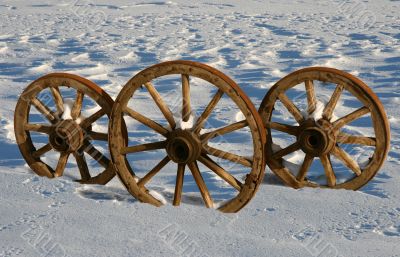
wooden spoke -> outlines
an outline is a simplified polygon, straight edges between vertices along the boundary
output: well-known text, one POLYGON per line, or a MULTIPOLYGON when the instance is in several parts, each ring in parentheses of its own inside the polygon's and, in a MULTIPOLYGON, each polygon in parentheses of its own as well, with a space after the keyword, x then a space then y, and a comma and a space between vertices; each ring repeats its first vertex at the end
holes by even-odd
POLYGON ((249 125, 248 124, 247 120, 244 120, 237 122, 224 127, 219 128, 211 132, 206 133, 200 136, 203 141, 207 141, 218 136, 223 136, 221 135, 227 134, 245 127, 249 125))
POLYGON ((100 109, 93 114, 86 118, 82 121, 81 121, 80 125, 82 128, 86 128, 88 127, 107 113, 106 112, 104 109, 100 109))
POLYGON ((139 152, 155 150, 162 149, 166 147, 167 143, 166 141, 159 141, 161 142, 157 142, 144 144, 133 146, 126 147, 121 149, 120 153, 123 154, 135 153, 139 152))
MULTIPOLYGON (((259 109, 259 113, 267 130, 267 143, 265 144, 267 156, 267 163, 273 172, 289 186, 294 188, 305 187, 326 187, 338 189, 358 190, 364 186, 377 174, 378 170, 382 168, 390 150, 390 125, 384 107, 376 94, 365 83, 355 76, 344 71, 325 67, 309 67, 294 72, 286 76, 273 85, 261 102, 259 109), (318 130, 322 129, 327 137, 326 141, 317 140, 319 144, 311 147, 311 142, 318 138, 309 138, 310 143, 305 141, 306 137, 301 137, 302 150, 314 156, 314 160, 320 158, 328 181, 313 181, 306 179, 311 176, 307 171, 314 162, 310 156, 305 157, 304 161, 300 166, 297 174, 283 165, 282 159, 274 160, 274 152, 279 150, 281 154, 291 152, 286 149, 277 149, 273 142, 273 129, 289 134, 293 134, 299 139, 304 130, 309 128, 318 130), (299 125, 297 136, 294 129, 280 124, 268 123, 268 121, 274 121, 275 109, 280 100, 292 115, 299 120, 300 116, 294 105, 299 103, 292 98, 290 92, 304 82, 307 93, 308 115, 302 112, 305 121, 299 125), (313 100, 315 93, 318 98, 317 83, 333 85, 331 92, 326 104, 321 111, 321 120, 312 122, 311 118, 315 118, 316 111, 310 116, 314 101, 317 105, 315 111, 320 105, 319 99, 313 100), (358 160, 352 159, 352 155, 343 151, 348 144, 364 148, 372 153, 367 163, 361 165, 358 160), (340 108, 346 93, 351 95, 358 102, 358 106, 347 112, 340 108), (366 136, 359 133, 351 133, 345 128, 350 127, 355 131, 366 126, 373 130, 373 134, 366 136), (338 164, 350 172, 348 177, 338 178, 336 166, 331 164, 338 164), (311 81, 315 84, 314 93, 311 89, 311 81), (284 94, 293 101, 291 103, 284 94), (366 120, 369 120, 368 124, 364 124, 366 120)), ((314 135, 313 131, 310 135, 314 135)))
POLYGON ((84 151, 86 152, 95 160, 102 166, 107 169, 110 163, 110 159, 105 156, 89 142, 87 141, 85 142, 84 151))
POLYGON ((324 155, 320 157, 321 162, 324 168, 325 174, 327 178, 327 182, 329 187, 334 187, 336 184, 336 177, 334 173, 329 155, 324 155))
POLYGON ((344 89, 344 86, 340 84, 336 86, 336 88, 331 97, 328 103, 325 107, 323 113, 323 118, 324 118, 330 121, 332 118, 333 113, 339 99, 344 89))
POLYGON ((183 185, 184 180, 185 164, 178 164, 178 167, 176 181, 175 189, 173 203, 174 206, 179 206, 181 201, 183 185))
POLYGON ((139 187, 144 187, 144 185, 150 181, 170 160, 171 159, 167 156, 159 162, 154 168, 141 179, 140 179, 138 183, 137 183, 139 187))
POLYGON ((303 163, 297 175, 297 180, 302 181, 300 182, 304 181, 305 178, 307 173, 313 162, 314 158, 314 157, 308 154, 307 153, 304 159, 303 163))
MULTIPOLYGON (((220 196, 219 203, 218 210, 231 213, 239 211, 255 194, 254 190, 262 181, 262 175, 265 169, 266 159, 263 149, 266 143, 266 132, 259 114, 250 100, 235 82, 219 71, 209 66, 191 61, 180 60, 161 63, 150 67, 142 71, 129 80, 118 96, 111 113, 109 131, 110 152, 119 176, 126 186, 131 194, 141 201, 157 206, 162 205, 147 188, 148 183, 142 188, 138 187, 139 181, 132 171, 131 163, 123 161, 130 156, 124 153, 148 150, 150 145, 152 149, 165 148, 157 151, 166 152, 174 163, 183 163, 173 170, 176 175, 176 182, 174 177, 175 194, 170 201, 175 205, 180 205, 184 198, 182 191, 183 183, 186 185, 187 174, 191 172, 201 193, 205 203, 209 207, 215 207, 203 179, 197 165, 203 166, 198 159, 201 154, 207 155, 207 150, 218 156, 228 160, 211 158, 217 162, 236 165, 230 161, 240 162, 250 168, 239 165, 249 175, 245 182, 238 178, 243 184, 238 194, 233 195, 225 194, 220 196), (170 76, 178 77, 178 97, 182 99, 179 105, 179 120, 174 130, 157 119, 152 120, 144 116, 135 111, 141 112, 136 103, 131 104, 131 99, 140 92, 140 86, 150 80, 163 98, 165 93, 153 81, 169 81, 170 76), (205 149, 202 145, 207 145, 207 137, 211 138, 240 129, 248 133, 251 146, 248 150, 253 155, 248 159, 244 156, 251 155, 246 153, 243 157, 232 154, 227 152, 237 153, 234 150, 230 151, 229 147, 221 148, 226 151, 216 151, 212 148, 205 149), (165 137, 156 141, 166 140, 168 144, 158 144, 134 146, 123 142, 128 142, 128 133, 122 133, 122 122, 128 119, 128 115, 137 120, 136 124, 141 123, 139 127, 147 126, 165 137), (214 117, 216 110, 225 98, 230 98, 233 104, 242 111, 246 120, 220 128, 212 128, 207 125, 214 117), (187 124, 178 124, 191 122, 195 115, 194 104, 195 97, 194 90, 206 90, 206 87, 211 87, 212 91, 190 128, 187 124), (193 83, 199 81, 198 85, 193 83)), ((230 170, 224 171, 215 165, 215 170, 233 184, 237 182, 229 176, 230 170)), ((155 184, 160 183, 157 178, 162 175, 160 171, 148 184, 155 184)), ((177 114, 165 97, 164 102, 170 107, 174 115, 177 114)), ((220 185, 214 185, 213 189, 220 186, 224 187, 224 183, 220 185)), ((173 94, 175 89, 172 87, 168 90, 173 94)), ((239 133, 232 132, 229 136, 234 136, 239 133)), ((163 169, 167 170, 172 165, 168 165, 163 169)), ((234 186, 239 189, 238 184, 234 186)), ((225 187, 232 187, 225 184, 225 187)))
POLYGON ((124 112, 128 114, 129 116, 143 124, 157 132, 165 136, 167 135, 169 131, 165 128, 159 124, 148 118, 140 114, 128 107, 124 107, 124 112))
POLYGON ((269 122, 266 124, 266 128, 268 128, 283 132, 291 135, 295 135, 296 136, 299 132, 299 127, 297 126, 293 126, 276 122, 269 122))
POLYGON ((296 141, 296 142, 292 144, 287 147, 280 150, 274 153, 272 157, 275 159, 278 159, 290 154, 300 149, 301 148, 300 143, 296 141))
POLYGON ((64 153, 60 153, 60 157, 56 168, 55 171, 55 177, 59 177, 62 176, 67 163, 69 157, 69 153, 66 153, 62 152, 64 153))
POLYGON ((50 122, 54 123, 56 120, 56 114, 49 109, 43 102, 36 98, 35 97, 32 101, 32 103, 40 113, 46 117, 50 122))
POLYGON ((207 154, 220 158, 225 159, 231 161, 235 163, 238 163, 248 167, 252 167, 252 161, 244 157, 231 153, 218 149, 211 147, 207 145, 203 145, 203 149, 205 150, 207 154))
POLYGON ((352 159, 352 157, 341 148, 337 146, 335 146, 332 151, 332 154, 337 158, 342 161, 345 165, 347 167, 353 171, 357 176, 360 176, 362 172, 357 162, 352 159))
POLYGON ((356 136, 350 135, 343 132, 341 132, 337 137, 337 142, 344 144, 357 144, 369 146, 376 146, 376 138, 372 137, 356 136))
POLYGON ((195 124, 194 129, 195 133, 197 133, 200 131, 204 124, 207 119, 223 95, 224 93, 223 91, 219 89, 213 97, 212 99, 207 106, 204 111, 198 119, 195 124))
POLYGON ((199 189, 203 199, 207 208, 212 208, 213 206, 213 201, 209 192, 202 176, 198 167, 197 162, 193 162, 189 164, 188 165, 188 166, 191 171, 195 181, 199 189))
POLYGON ((25 130, 29 131, 33 131, 41 133, 49 134, 51 132, 52 128, 52 127, 47 125, 41 124, 31 124, 27 123, 29 124, 25 124, 25 130))
POLYGON ((54 101, 56 106, 58 115, 61 115, 64 111, 64 106, 63 99, 61 95, 60 91, 58 87, 50 87, 51 92, 53 96, 54 101))
POLYGON ((298 123, 300 123, 305 120, 304 119, 304 118, 300 111, 288 97, 283 93, 280 93, 278 97, 279 99, 289 112, 291 113, 298 123))
POLYGON ((81 176, 82 181, 86 181, 90 179, 91 177, 87 164, 86 159, 83 153, 74 152, 73 154, 75 159, 76 159, 77 165, 79 169, 81 176))
POLYGON ((310 115, 315 111, 316 107, 317 100, 316 97, 314 85, 312 80, 307 80, 305 81, 306 95, 307 93, 308 110, 307 110, 309 115, 310 115))
POLYGON ((107 141, 108 141, 108 134, 106 133, 97 132, 93 131, 88 131, 87 134, 89 140, 107 141))
MULTIPOLYGON (((70 138, 71 148, 76 149, 77 144, 81 144, 79 138, 83 136, 84 143, 77 152, 81 152, 85 151, 85 145, 88 141, 87 132, 91 130, 90 125, 96 120, 103 115, 110 116, 114 101, 107 93, 94 83, 76 75, 64 73, 52 73, 38 79, 31 83, 24 91, 18 101, 15 109, 14 120, 15 137, 22 155, 34 172, 39 175, 51 178, 62 175, 66 165, 70 156, 77 160, 77 164, 80 169, 83 183, 103 184, 115 175, 115 169, 113 165, 107 165, 110 161, 105 157, 100 157, 100 162, 105 166, 109 166, 109 169, 104 169, 94 178, 90 178, 88 169, 84 167, 86 161, 80 161, 79 157, 75 157, 76 153, 68 151, 60 153, 60 157, 52 167, 46 164, 44 157, 49 151, 53 151, 53 140, 59 141, 56 135, 59 129, 64 131, 61 136, 70 138), (102 110, 88 118, 80 117, 81 109, 85 97, 91 100, 102 110), (70 113, 66 113, 67 109, 67 101, 64 90, 66 88, 73 91, 73 98, 70 109, 70 113), (43 136, 52 136, 42 147, 34 147, 42 137, 35 137, 36 132, 43 133, 43 136), (31 117, 33 112, 40 114, 46 121, 32 121, 31 117), (71 120, 73 117, 80 127, 79 129, 71 120), (39 97, 46 93, 46 99, 39 97), (63 121, 64 117, 71 121, 63 121)), ((105 134, 94 132, 90 132, 92 138, 102 140, 108 140, 105 134)), ((86 145, 86 151, 90 152, 95 155, 95 150, 91 148, 91 145, 86 145)), ((63 150, 63 148, 60 142, 59 150, 63 150)), ((109 149, 104 149, 105 154, 109 149)))
POLYGON ((205 155, 199 157, 199 161, 209 168, 209 169, 215 173, 233 187, 239 191, 242 189, 243 184, 239 181, 236 178, 226 171, 216 163, 215 163, 212 159, 205 155))
POLYGON ((51 147, 50 143, 49 143, 44 146, 33 152, 32 155, 34 158, 38 158, 42 156, 51 150, 52 150, 52 145, 51 147))
POLYGON ((366 107, 361 107, 355 111, 341 118, 333 123, 335 129, 339 129, 357 119, 365 115, 370 112, 368 108, 366 107))
POLYGON ((181 79, 182 77, 182 94, 183 98, 182 109, 182 119, 185 123, 186 122, 189 120, 191 113, 191 109, 190 92, 189 75, 185 74, 182 74, 181 79))
POLYGON ((84 93, 78 90, 77 93, 75 101, 71 111, 71 116, 73 120, 76 120, 81 114, 82 105, 84 96, 84 93))
POLYGON ((171 111, 165 103, 160 95, 152 83, 148 82, 144 84, 147 89, 157 105, 163 114, 170 125, 170 126, 173 130, 176 126, 176 123, 174 119, 173 115, 171 111))

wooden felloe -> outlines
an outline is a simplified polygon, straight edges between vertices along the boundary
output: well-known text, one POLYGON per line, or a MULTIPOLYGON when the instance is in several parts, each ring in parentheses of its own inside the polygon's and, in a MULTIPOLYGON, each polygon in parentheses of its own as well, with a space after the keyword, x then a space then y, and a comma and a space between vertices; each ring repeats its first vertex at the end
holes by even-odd
POLYGON ((106 184, 117 174, 128 191, 140 201, 160 207, 163 203, 149 189, 149 185, 167 165, 172 163, 176 166, 172 205, 179 206, 182 200, 185 174, 191 174, 206 207, 215 208, 223 212, 236 212, 243 208, 254 196, 263 178, 266 164, 287 185, 294 188, 315 187, 357 190, 373 178, 383 164, 389 150, 390 138, 389 123, 383 107, 378 98, 366 84, 352 75, 332 68, 312 67, 296 71, 279 80, 267 93, 257 111, 249 99, 234 81, 219 71, 204 64, 190 61, 170 61, 154 65, 140 72, 127 82, 114 102, 109 95, 94 83, 78 76, 64 73, 53 73, 35 80, 22 93, 15 110, 15 135, 20 151, 30 167, 39 175, 51 178, 62 176, 69 159, 73 156, 80 172, 80 183, 106 184), (201 132, 223 95, 229 97, 243 114, 245 119, 224 126, 201 132), (252 156, 239 156, 230 149, 220 149, 210 145, 210 140, 247 127, 251 137, 252 156), (191 91, 192 78, 212 84, 216 92, 190 128, 181 128, 177 122, 188 122, 194 112, 191 91), (236 196, 216 206, 202 172, 199 168, 199 163, 224 181, 237 192, 236 196), (182 101, 179 105, 180 121, 175 116, 159 92, 157 81, 166 76, 176 76, 180 81, 179 91, 182 101), (127 105, 140 88, 145 89, 169 125, 164 125, 127 105), (128 130, 124 119, 133 119, 159 135, 162 141, 129 146, 128 130), (138 153, 164 149, 165 157, 140 178, 136 175, 132 167, 134 163, 128 156, 138 153), (375 136, 350 135, 342 128, 366 115, 370 118, 375 136), (368 162, 361 165, 343 149, 342 145, 356 145, 360 147, 373 147, 373 153, 368 162), (341 97, 345 92, 351 94, 362 106, 347 115, 340 115, 337 107, 341 97), (318 103, 316 83, 323 86, 329 84, 336 86, 318 118, 314 114, 317 110, 318 103), (288 95, 288 91, 298 85, 304 86, 305 91, 304 98, 307 107, 303 112, 288 95), (216 160, 226 160, 249 170, 242 182, 216 160), (295 124, 272 121, 277 102, 281 104, 293 118, 295 124), (325 183, 310 180, 309 172, 314 162, 319 159, 323 168, 325 183), (65 100, 62 94, 64 87, 74 89, 76 93, 69 117, 65 117, 65 100), (286 147, 276 149, 273 130, 295 138, 294 142, 286 147), (88 117, 81 117, 85 96, 91 99, 101 108, 88 117), (84 153, 94 158, 105 169, 96 176, 91 176, 84 153), (304 159, 296 171, 285 161, 286 157, 300 150, 304 155, 304 159), (109 133, 94 132, 91 125, 104 116, 109 118, 109 133), (332 161, 333 157, 354 175, 345 181, 339 178, 332 161), (55 167, 51 167, 41 158, 50 151, 56 151, 61 155, 55 167), (36 148, 31 133, 40 133, 48 136, 48 143, 36 148), (111 160, 92 143, 97 140, 108 142, 111 160), (48 89, 55 107, 50 107, 38 97, 41 92, 48 89), (30 121, 30 113, 33 106, 47 122, 38 123, 30 121))
POLYGON ((307 186, 316 187, 342 188, 346 189, 357 190, 373 178, 383 164, 388 152, 390 143, 390 127, 383 106, 378 98, 366 84, 349 73, 330 68, 320 67, 310 67, 292 73, 283 78, 272 87, 262 101, 259 112, 267 131, 266 155, 267 163, 273 172, 289 186, 296 188, 307 186), (332 84, 337 86, 323 110, 322 118, 315 120, 312 115, 315 110, 316 96, 314 85, 315 81, 323 82, 322 85, 332 84), (375 136, 373 137, 350 135, 342 131, 342 127, 368 114, 369 113, 375 136), (363 106, 358 109, 333 121, 333 113, 344 90, 350 93, 363 106), (361 167, 340 145, 352 144, 361 147, 374 147, 374 152, 367 163, 361 167), (305 86, 308 108, 308 115, 302 114, 292 101, 286 95, 288 90, 301 84, 305 86), (297 122, 297 125, 279 123, 272 121, 274 108, 279 100, 297 122), (272 132, 274 130, 296 137, 296 141, 292 145, 274 152, 272 132), (308 179, 307 174, 313 162, 318 157, 325 171, 326 183, 317 183, 308 179), (354 174, 349 180, 338 182, 332 163, 332 156, 338 160, 354 174), (285 166, 284 157, 296 151, 302 151, 305 155, 304 160, 298 171, 294 171, 292 167, 285 166))
POLYGON ((110 160, 92 144, 92 141, 99 140, 107 142, 109 134, 92 131, 92 124, 103 116, 109 116, 113 105, 113 101, 109 95, 98 86, 92 82, 81 77, 75 75, 63 73, 53 73, 40 78, 31 83, 22 93, 16 106, 14 125, 16 140, 20 150, 24 158, 33 171, 39 175, 51 178, 62 176, 67 163, 70 158, 74 158, 77 164, 81 177, 78 181, 82 183, 99 184, 105 184, 115 176, 115 170, 110 160), (70 88, 76 91, 75 97, 70 116, 64 119, 63 116, 65 110, 64 99, 61 88, 70 88), (81 113, 83 102, 85 96, 93 100, 100 108, 100 110, 82 120, 81 113), (94 158, 105 170, 93 177, 90 173, 84 153, 85 152, 94 158), (57 151, 60 155, 57 165, 53 168, 45 162, 42 158, 48 151, 57 151), (38 149, 34 146, 34 139, 31 135, 32 131, 47 135, 49 142, 38 149), (55 106, 55 110, 51 110, 43 101, 39 99, 39 94, 49 88, 55 106), (32 123, 30 120, 30 113, 33 106, 47 119, 47 123, 32 123))
POLYGON ((146 186, 164 167, 168 163, 176 163, 176 181, 173 201, 173 205, 179 205, 182 199, 183 177, 186 171, 191 173, 203 199, 205 206, 209 208, 214 207, 214 202, 198 166, 199 162, 205 165, 209 170, 224 180, 238 192, 234 198, 228 200, 217 209, 224 212, 237 212, 247 204, 254 195, 263 178, 265 166, 264 148, 266 140, 265 130, 254 106, 235 82, 222 73, 206 65, 189 61, 173 61, 158 64, 145 69, 133 77, 124 87, 117 98, 112 112, 109 130, 110 136, 110 150, 119 176, 123 183, 131 194, 141 201, 157 206, 162 206, 161 202, 152 195, 146 186), (202 113, 191 128, 185 129, 177 128, 173 115, 157 91, 156 79, 174 74, 181 80, 182 110, 182 120, 187 121, 192 113, 190 78, 197 78, 209 83, 217 89, 215 94, 202 113), (200 131, 224 93, 231 98, 245 116, 245 120, 211 131, 201 135, 200 131), (227 149, 222 150, 214 148, 208 145, 209 139, 240 129, 248 126, 251 134, 254 155, 245 157, 234 154, 227 149), (131 146, 126 145, 127 140, 121 132, 124 128, 123 119, 124 114, 136 120, 164 137, 162 141, 153 143, 131 146), (127 106, 128 102, 142 85, 146 87, 149 93, 170 125, 169 129, 127 106), (126 155, 139 152, 149 151, 156 149, 165 149, 166 156, 152 169, 139 180, 132 171, 131 164, 125 161, 126 155), (246 180, 242 183, 209 156, 215 156, 251 168, 246 180))

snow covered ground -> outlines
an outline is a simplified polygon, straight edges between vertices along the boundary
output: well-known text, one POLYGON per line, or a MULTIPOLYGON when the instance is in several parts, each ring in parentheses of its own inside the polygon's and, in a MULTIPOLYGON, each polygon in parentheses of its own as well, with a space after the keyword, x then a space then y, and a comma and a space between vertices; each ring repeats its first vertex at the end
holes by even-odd
MULTIPOLYGON (((400 138, 400 111, 400 0, 364 1, 314 1, 306 0, 286 1, 226 1, 150 0, 136 1, 118 0, 109 5, 104 1, 69 0, 59 1, 13 1, 1 0, 0 6, 0 256, 274 256, 400 256, 400 138), (345 70, 359 77, 372 87, 384 104, 391 124, 392 134, 391 148, 386 164, 372 181, 359 191, 307 189, 296 190, 286 187, 267 168, 267 175, 255 198, 240 213, 228 215, 204 208, 199 197, 185 199, 179 209, 169 205, 159 208, 137 202, 116 179, 106 186, 88 186, 72 182, 77 176, 77 165, 70 164, 64 177, 54 180, 36 177, 25 164, 15 143, 13 132, 13 111, 20 93, 32 80, 52 71, 64 71, 78 74, 94 81, 115 98, 122 87, 134 74, 152 64, 172 59, 187 59, 203 62, 221 70, 234 79, 250 97, 257 107, 270 87, 283 76, 297 69, 308 66, 328 66, 345 70)), ((218 111, 228 120, 234 118, 236 114, 228 110, 234 106, 224 105, 218 111)), ((322 92, 321 99, 329 97, 328 93, 322 92)), ((163 184, 165 193, 169 193, 167 185, 163 184)))

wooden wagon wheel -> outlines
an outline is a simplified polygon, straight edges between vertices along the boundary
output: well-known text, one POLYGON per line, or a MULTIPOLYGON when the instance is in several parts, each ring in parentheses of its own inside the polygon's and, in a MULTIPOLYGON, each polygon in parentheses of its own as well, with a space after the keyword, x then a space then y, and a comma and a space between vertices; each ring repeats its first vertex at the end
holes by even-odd
POLYGON ((320 67, 310 67, 292 73, 283 78, 273 86, 263 100, 259 110, 262 119, 268 133, 266 149, 267 163, 277 176, 281 178, 287 185, 296 188, 307 186, 314 187, 325 187, 357 190, 373 178, 383 164, 389 150, 390 138, 389 124, 383 107, 378 98, 366 84, 350 74, 336 69, 320 67), (347 125, 366 115, 370 115, 370 121, 373 127, 375 136, 371 137, 349 134, 342 130, 347 125), (322 117, 315 117, 314 113, 317 105, 317 99, 314 84, 319 83, 323 86, 331 85, 335 87, 332 96, 322 109, 322 117), (349 93, 360 104, 360 108, 342 117, 334 117, 334 110, 338 108, 338 102, 343 93, 349 93), (372 147, 373 153, 368 162, 362 164, 357 161, 343 149, 349 145, 356 145, 363 148, 372 147), (304 82, 305 90, 304 98, 307 108, 303 113, 287 95, 288 90, 304 82), (298 123, 296 124, 286 124, 272 121, 273 112, 278 100, 282 104, 298 123), (324 170, 325 183, 318 183, 307 178, 310 167, 318 157, 324 170), (273 131, 296 137, 295 142, 287 147, 276 149, 273 140, 273 131), (289 165, 284 161, 284 157, 300 150, 305 154, 304 160, 297 168, 289 165), (352 176, 340 182, 332 165, 332 158, 338 161, 352 176))
POLYGON ((79 76, 63 73, 53 73, 40 78, 29 85, 21 95, 16 107, 14 119, 14 126, 17 144, 24 158, 35 173, 50 178, 62 176, 70 157, 75 158, 81 177, 79 182, 93 184, 107 184, 115 175, 115 170, 109 158, 93 145, 93 141, 107 142, 109 134, 92 131, 92 124, 104 116, 109 117, 114 102, 109 95, 94 83, 79 76), (82 109, 85 96, 101 108, 86 118, 81 115, 82 109), (61 153, 57 165, 53 168, 40 158, 50 151, 55 151, 61 153), (91 175, 84 153, 90 155, 104 170, 95 176, 91 175), (48 142, 37 150, 31 137, 32 132, 48 136, 48 142), (42 116, 47 122, 34 123, 30 119, 32 105, 42 116), (63 96, 63 90, 73 90, 75 99, 72 106, 68 106, 63 96), (38 97, 44 92, 49 92, 43 97, 38 97), (54 103, 53 109, 47 104, 54 103))
POLYGON ((117 173, 130 193, 139 200, 157 206, 162 206, 161 201, 153 196, 147 187, 151 179, 169 162, 176 163, 176 180, 174 192, 173 205, 179 205, 181 201, 185 167, 188 167, 201 194, 206 207, 210 208, 215 207, 213 201, 198 165, 199 162, 229 184, 237 193, 235 197, 226 200, 218 209, 224 212, 237 212, 249 202, 254 195, 263 177, 265 166, 263 150, 266 138, 260 117, 250 100, 232 80, 222 73, 204 64, 188 61, 172 61, 158 64, 145 69, 131 79, 125 86, 118 96, 111 115, 110 130, 110 149, 113 161, 117 168, 117 173), (165 101, 161 98, 154 79, 168 75, 174 75, 180 79, 182 99, 181 119, 186 122, 192 112, 190 93, 190 77, 200 79, 211 84, 217 91, 202 113, 191 128, 181 129, 176 126, 177 122, 165 101), (208 140, 246 127, 250 129, 252 138, 251 143, 254 155, 250 157, 243 157, 230 153, 227 149, 221 150, 208 146, 208 140), (238 107, 245 116, 245 120, 212 130, 202 135, 200 132, 213 110, 225 93, 238 107), (124 135, 120 133, 123 128, 123 115, 134 119, 161 135, 165 139, 159 142, 130 146, 125 143, 124 135), (128 102, 133 96, 136 90, 142 86, 147 90, 168 122, 168 128, 128 107, 128 102), (140 179, 130 170, 130 164, 124 161, 124 156, 156 149, 165 149, 165 158, 140 179), (249 167, 251 172, 247 173, 245 181, 241 182, 210 157, 214 156, 249 167))

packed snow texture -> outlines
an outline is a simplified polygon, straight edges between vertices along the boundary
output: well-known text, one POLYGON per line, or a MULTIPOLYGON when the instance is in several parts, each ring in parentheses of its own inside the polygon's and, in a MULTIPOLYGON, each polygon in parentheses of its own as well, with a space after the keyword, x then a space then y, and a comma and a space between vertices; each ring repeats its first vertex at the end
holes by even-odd
MULTIPOLYGON (((304 0, 263 1, 259 0, 235 1, 142 0, 138 1, 116 0, 111 4, 104 1, 18 1, 2 0, 0 7, 0 256, 164 256, 364 256, 400 256, 400 176, 398 169, 400 162, 400 111, 400 2, 396 0, 368 1, 318 1, 304 0), (300 68, 310 66, 327 66, 344 70, 359 77, 370 86, 383 102, 391 125, 391 146, 387 161, 373 180, 359 191, 308 189, 295 190, 286 186, 269 170, 254 199, 240 213, 227 215, 205 207, 187 168, 181 207, 172 207, 176 169, 173 165, 166 166, 157 185, 151 188, 151 194, 165 203, 164 207, 158 208, 136 201, 115 177, 107 186, 81 185, 73 181, 79 177, 77 165, 71 160, 63 177, 52 180, 36 176, 25 163, 18 150, 13 131, 13 112, 20 93, 33 80, 50 72, 70 72, 94 81, 115 99, 119 92, 129 79, 143 69, 160 61, 184 59, 202 62, 221 70, 239 84, 257 108, 272 85, 282 77, 300 68)), ((211 121, 220 126, 243 119, 243 115, 233 102, 224 98, 215 110, 211 121)), ((215 206, 234 193, 219 177, 201 166, 201 171, 217 200, 215 206)), ((243 156, 251 155, 252 147, 244 144, 242 138, 251 133, 244 129, 228 143, 214 142, 243 156)), ((129 135, 131 141, 138 144, 161 139, 128 120, 127 124, 134 133, 129 135)), ((162 117, 157 109, 150 106, 151 99, 144 90, 135 94, 138 100, 133 106, 142 113, 162 117)), ((196 107, 202 100, 211 98, 214 91, 193 80, 192 103, 196 107)), ((160 151, 141 157, 135 168, 147 170, 165 156, 160 151)), ((349 96, 343 95, 333 115, 340 117, 357 107, 349 96)), ((319 117, 332 92, 320 85, 317 110, 312 117, 319 117)), ((370 127, 367 123, 347 126, 347 133, 370 136, 370 127)), ((284 160, 295 173, 304 155, 297 152, 284 160)), ((285 110, 277 106, 274 116, 279 122, 294 123, 285 110)), ((273 148, 277 150, 291 143, 288 136, 278 134, 273 148)), ((295 89, 292 94, 294 103, 304 107, 304 89, 295 89)), ((354 148, 354 154, 361 163, 368 159, 361 149, 354 148)), ((314 166, 314 180, 324 179, 321 166, 314 166)), ((93 130, 106 132, 106 121, 94 124, 93 130)), ((57 154, 48 154, 44 160, 55 163, 57 154)), ((194 119, 178 125, 185 128, 193 125, 194 119)), ((85 118, 98 107, 89 105, 85 118)), ((232 170, 240 180, 240 169, 233 166, 232 170)), ((39 144, 44 146, 47 138, 41 138, 39 144)), ((90 170, 99 168, 91 161, 90 170)), ((99 149, 106 151, 108 145, 100 145, 99 149)), ((202 133, 213 130, 207 126, 202 133)), ((66 110, 72 105, 67 102, 66 110)))

